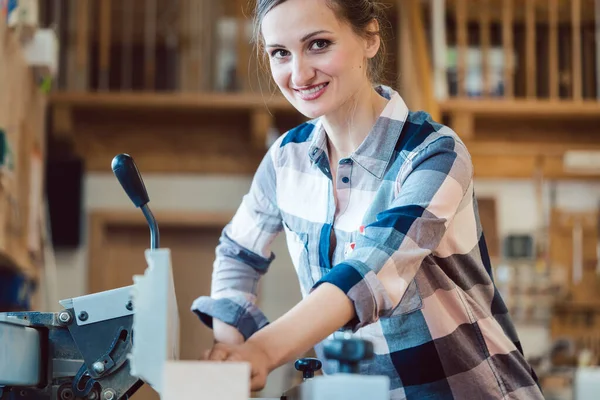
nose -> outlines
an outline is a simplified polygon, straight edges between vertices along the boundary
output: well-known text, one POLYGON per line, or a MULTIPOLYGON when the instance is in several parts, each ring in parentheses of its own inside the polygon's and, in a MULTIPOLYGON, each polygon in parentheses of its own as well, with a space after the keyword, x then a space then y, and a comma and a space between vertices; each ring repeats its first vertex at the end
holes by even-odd
POLYGON ((294 87, 301 87, 309 85, 313 82, 316 74, 315 70, 305 58, 300 56, 301 57, 295 57, 293 61, 292 74, 292 83, 294 87))

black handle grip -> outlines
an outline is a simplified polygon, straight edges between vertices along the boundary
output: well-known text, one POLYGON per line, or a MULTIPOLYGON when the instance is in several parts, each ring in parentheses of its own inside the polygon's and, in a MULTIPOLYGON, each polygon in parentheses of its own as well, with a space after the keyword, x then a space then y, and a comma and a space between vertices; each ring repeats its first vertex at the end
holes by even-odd
POLYGON ((296 360, 295 365, 296 370, 303 372, 303 378, 308 379, 313 378, 315 372, 321 369, 322 365, 321 360, 314 358, 304 358, 296 360))
POLYGON ((346 373, 358 373, 359 369, 359 364, 361 361, 373 358, 374 354, 373 344, 369 341, 360 339, 352 339, 341 339, 331 340, 326 343, 324 347, 324 354, 327 359, 337 360, 339 363, 339 372, 346 373))
POLYGON ((132 157, 127 154, 119 154, 113 158, 111 165, 114 174, 129 197, 136 207, 141 207, 145 205, 149 202, 149 197, 142 178, 132 157))

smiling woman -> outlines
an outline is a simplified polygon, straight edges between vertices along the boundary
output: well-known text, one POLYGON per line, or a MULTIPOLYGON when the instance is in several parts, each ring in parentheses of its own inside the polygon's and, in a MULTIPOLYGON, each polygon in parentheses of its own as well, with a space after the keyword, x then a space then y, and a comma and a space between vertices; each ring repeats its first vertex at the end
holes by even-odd
MULTIPOLYGON (((269 61, 272 78, 289 102, 311 120, 283 134, 267 152, 238 211, 223 232, 217 249, 210 297, 198 297, 191 309, 213 330, 216 343, 204 356, 211 360, 245 360, 252 364, 252 387, 259 390, 272 370, 313 348, 323 360, 322 341, 340 329, 373 342, 375 358, 362 363, 360 373, 388 376, 391 399, 443 398, 542 399, 536 375, 527 363, 506 307, 493 282, 492 271, 475 199, 471 158, 459 135, 421 111, 410 111, 399 94, 391 88, 377 83, 382 64, 379 6, 372 0, 258 0, 256 11, 257 43, 269 61), (304 299, 271 325, 256 305, 257 285, 272 261, 271 242, 281 231, 285 233, 304 299)), ((324 362, 324 373, 331 373, 333 366, 324 362)))
POLYGON ((274 0, 258 2, 256 19, 255 38, 257 49, 268 57, 273 79, 284 95, 299 111, 310 118, 325 114, 344 105, 348 106, 373 90, 372 85, 378 83, 383 73, 385 52, 383 48, 385 42, 381 36, 382 16, 381 8, 371 1, 355 1, 345 2, 308 0, 302 5, 304 9, 314 11, 297 13, 294 9, 294 2, 274 0), (301 31, 288 29, 293 26, 302 27, 301 31), (323 98, 317 103, 313 101, 319 99, 326 94, 328 99, 323 98))

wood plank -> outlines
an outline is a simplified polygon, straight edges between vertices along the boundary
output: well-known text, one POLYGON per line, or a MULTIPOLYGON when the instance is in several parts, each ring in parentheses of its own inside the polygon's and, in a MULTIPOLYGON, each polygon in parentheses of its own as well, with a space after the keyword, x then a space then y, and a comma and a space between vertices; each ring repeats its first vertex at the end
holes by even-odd
POLYGON ((414 40, 417 51, 411 54, 416 56, 417 69, 419 81, 424 99, 424 110, 430 114, 433 120, 440 121, 439 105, 434 96, 433 79, 433 73, 431 61, 429 57, 429 52, 420 50, 421 49, 427 49, 430 47, 425 37, 425 30, 421 5, 420 0, 413 0, 409 3, 410 11, 410 19, 412 23, 412 30, 414 34, 414 40))
POLYGON ((481 48, 482 66, 483 88, 482 96, 486 97, 490 95, 491 84, 490 67, 490 60, 489 58, 491 42, 490 19, 490 5, 489 0, 481 0, 478 5, 480 8, 480 30, 481 34, 480 38, 481 42, 480 44, 481 48))
POLYGON ((538 117, 542 116, 548 119, 571 119, 584 117, 598 119, 600 118, 600 102, 592 101, 583 101, 576 103, 571 101, 539 100, 530 100, 526 99, 512 100, 495 99, 477 100, 472 100, 452 99, 440 103, 441 111, 449 113, 459 111, 466 111, 483 116, 495 116, 514 117, 518 116, 529 117, 538 117))
POLYGON ((582 98, 582 66, 581 21, 581 0, 571 0, 571 10, 572 22, 571 26, 572 30, 572 73, 573 99, 579 102, 582 98))
POLYGON ((475 133, 474 120, 474 114, 467 112, 459 112, 452 113, 451 119, 451 123, 450 127, 463 139, 472 139, 475 133))
POLYGON ((147 90, 153 90, 155 86, 156 74, 156 48, 157 26, 157 0, 144 0, 145 5, 144 9, 145 13, 144 32, 145 30, 144 49, 144 88, 147 90))
POLYGON ((513 19, 513 0, 504 0, 502 10, 502 36, 503 50, 505 62, 504 69, 504 94, 505 98, 510 99, 514 97, 514 70, 515 66, 514 57, 513 19))
POLYGON ((457 39, 457 93, 458 97, 464 97, 466 94, 466 89, 465 85, 466 81, 466 64, 468 44, 467 17, 467 4, 466 0, 456 0, 457 2, 455 11, 456 15, 457 39))
POLYGON ((558 0, 549 0, 549 27, 548 25, 549 33, 549 97, 553 100, 557 100, 559 96, 559 66, 558 43, 558 0))
POLYGON ((111 41, 111 0, 103 0, 100 2, 99 25, 100 32, 99 39, 99 76, 98 78, 100 90, 109 90, 110 63, 111 41))
POLYGON ((111 109, 151 109, 155 108, 168 109, 174 109, 241 110, 248 110, 266 107, 274 111, 286 111, 297 113, 296 109, 282 96, 275 95, 270 97, 247 93, 230 94, 226 93, 138 93, 116 93, 112 92, 102 93, 70 92, 55 92, 50 94, 50 102, 55 105, 69 105, 79 108, 88 108, 95 107, 111 109))
POLYGON ((415 109, 424 109, 424 101, 422 91, 417 79, 413 78, 417 75, 416 66, 416 61, 412 55, 415 54, 414 33, 411 28, 410 11, 408 3, 402 0, 397 0, 396 10, 398 15, 398 20, 397 33, 399 38, 398 42, 397 61, 400 68, 398 87, 400 88, 400 92, 409 107, 415 109), (411 56, 406 57, 407 54, 411 56))
MULTIPOLYGON (((233 216, 232 212, 216 211, 207 212, 197 211, 154 210, 153 213, 160 226, 201 227, 215 228, 223 227, 230 221, 233 216)), ((143 226, 147 226, 147 221, 142 213, 110 209, 95 209, 91 214, 92 219, 100 221, 103 226, 116 224, 120 225, 143 226)))
POLYGON ((76 45, 77 49, 76 54, 76 68, 75 72, 76 80, 76 90, 86 90, 89 85, 88 78, 90 50, 89 49, 90 33, 91 29, 89 21, 90 17, 90 4, 89 0, 79 0, 76 2, 77 6, 77 30, 76 45))
POLYGON ((273 116, 265 109, 257 109, 252 112, 251 119, 252 117, 251 137, 251 141, 253 146, 257 149, 265 149, 267 137, 269 129, 273 126, 274 122, 273 116))
MULTIPOLYGON (((68 105, 77 108, 86 108, 97 107, 109 109, 151 109, 156 108, 167 109, 250 110, 266 107, 273 111, 284 111, 292 113, 299 113, 283 96, 274 95, 269 97, 247 93, 230 94, 226 93, 118 93, 55 92, 54 92, 50 94, 49 101, 54 105, 68 105)), ((600 101, 586 100, 577 103, 567 100, 547 100, 539 99, 535 100, 519 99, 515 100, 497 99, 472 100, 468 99, 450 99, 440 102, 440 112, 445 113, 450 113, 458 111, 466 111, 480 115, 513 116, 542 116, 552 119, 576 118, 581 117, 600 118, 600 101)))
POLYGON ((526 0, 526 52, 525 56, 526 68, 526 96, 529 98, 535 98, 537 95, 536 72, 536 33, 535 29, 536 19, 536 0, 526 0))
POLYGON ((246 25, 248 20, 245 14, 244 9, 245 0, 237 0, 237 65, 236 69, 238 82, 238 89, 244 91, 249 91, 248 69, 250 62, 249 52, 251 47, 246 35, 246 25))

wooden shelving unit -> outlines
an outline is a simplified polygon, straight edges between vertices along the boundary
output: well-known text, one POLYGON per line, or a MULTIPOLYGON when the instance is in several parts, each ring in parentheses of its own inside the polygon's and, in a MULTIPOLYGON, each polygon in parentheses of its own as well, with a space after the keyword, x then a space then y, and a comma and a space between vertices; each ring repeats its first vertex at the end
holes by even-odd
POLYGON ((28 66, 22 51, 22 44, 15 31, 9 30, 5 23, 4 18, 0 18, 0 130, 2 134, 2 161, 0 167, 0 268, 9 268, 34 280, 39 276, 42 250, 42 191, 44 182, 45 126, 46 98, 36 84, 33 72, 28 66))
MULTIPOLYGON (((53 120, 53 137, 70 141, 90 170, 105 170, 110 155, 128 148, 139 153, 138 160, 148 159, 146 169, 187 173, 252 173, 264 152, 267 132, 274 127, 282 132, 305 119, 262 77, 247 32, 250 7, 246 1, 228 0, 217 4, 208 0, 181 0, 177 6, 161 0, 156 3, 161 24, 148 25, 149 8, 139 7, 129 10, 121 2, 83 0, 68 3, 62 30, 65 70, 59 86, 50 97, 53 120), (237 57, 230 64, 232 85, 225 93, 211 86, 219 77, 216 61, 225 47, 237 57), (171 162, 159 150, 177 151, 172 145, 163 143, 161 137, 168 133, 173 140, 179 135, 190 142, 190 159, 171 162), (209 31, 198 31, 190 21, 201 19, 209 31), (123 136, 139 137, 160 136, 145 140, 145 145, 123 136), (169 45, 166 39, 171 34, 177 35, 177 46, 169 45), (71 19, 77 22, 78 30, 66 29, 71 19), (228 136, 233 147, 227 148, 223 136, 228 136), (128 122, 132 117, 137 121, 137 127, 128 122), (167 60, 178 67, 168 69, 167 60), (219 165, 218 159, 232 160, 219 165), (124 67, 131 68, 128 79, 124 67)), ((465 81, 466 66, 464 49, 468 46, 481 48, 483 55, 500 46, 506 59, 515 62, 513 70, 506 65, 502 75, 507 83, 505 95, 472 97, 460 92, 443 101, 435 100, 432 61, 427 50, 432 44, 430 3, 416 0, 385 0, 385 11, 389 20, 387 80, 396 87, 413 110, 424 109, 456 131, 469 144, 478 177, 530 179, 541 171, 547 179, 597 179, 600 174, 565 172, 563 158, 567 150, 600 149, 600 102, 596 101, 588 83, 595 76, 590 72, 589 29, 593 20, 593 5, 588 1, 551 0, 547 2, 506 0, 447 0, 444 14, 446 47, 457 46, 459 52, 458 81, 465 81), (574 49, 580 29, 585 50, 582 55, 574 49)), ((482 65, 485 71, 490 72, 491 65, 482 65)))
POLYGON ((50 101, 55 107, 74 108, 128 109, 151 110, 155 109, 202 110, 215 110, 244 111, 266 108, 276 111, 296 111, 288 101, 280 95, 240 93, 188 93, 174 92, 170 93, 158 92, 55 92, 50 95, 50 101))

